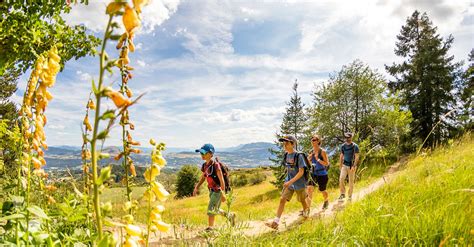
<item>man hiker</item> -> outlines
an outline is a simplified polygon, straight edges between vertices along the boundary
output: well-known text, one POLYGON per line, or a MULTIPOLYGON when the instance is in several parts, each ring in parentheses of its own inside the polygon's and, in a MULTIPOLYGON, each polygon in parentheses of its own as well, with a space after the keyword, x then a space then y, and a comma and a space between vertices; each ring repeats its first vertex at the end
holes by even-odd
POLYGON ((348 175, 349 177, 349 183, 348 200, 350 201, 352 200, 352 196, 356 170, 359 159, 359 148, 357 144, 352 141, 353 134, 349 132, 345 134, 345 143, 342 144, 341 149, 339 162, 339 166, 341 170, 339 180, 340 190, 341 194, 338 201, 343 201, 345 197, 345 180, 348 175))
POLYGON ((224 179, 220 163, 216 161, 213 157, 215 150, 212 144, 205 144, 199 149, 194 150, 201 154, 201 158, 205 161, 202 165, 201 169, 202 175, 199 181, 195 186, 193 193, 193 196, 196 196, 202 183, 206 180, 208 185, 209 193, 209 200, 207 212, 208 218, 208 227, 204 230, 209 231, 213 230, 215 219, 215 215, 220 215, 225 217, 228 219, 232 226, 235 224, 235 213, 228 213, 220 208, 221 202, 225 202, 226 198, 225 191, 226 191, 224 179))
POLYGON ((283 143, 285 151, 283 163, 287 172, 280 200, 279 206, 276 213, 276 218, 271 222, 266 222, 265 225, 274 229, 277 229, 279 224, 280 218, 284 210, 286 202, 290 201, 293 195, 296 194, 297 199, 302 205, 303 209, 302 216, 305 218, 309 217, 309 208, 306 202, 307 195, 306 190, 306 181, 304 177, 304 170, 306 166, 306 158, 302 153, 298 153, 296 149, 297 141, 295 137, 291 136, 286 136, 278 140, 283 143))
POLYGON ((311 173, 311 177, 308 182, 307 186, 307 191, 308 195, 307 202, 309 209, 311 206, 312 199, 313 197, 314 187, 317 183, 319 191, 323 194, 324 201, 322 209, 324 210, 328 208, 329 204, 328 199, 328 193, 326 189, 328 181, 328 169, 329 163, 326 151, 321 148, 322 141, 320 136, 314 135, 311 140, 312 146, 312 150, 308 157, 309 162, 313 164, 311 173))

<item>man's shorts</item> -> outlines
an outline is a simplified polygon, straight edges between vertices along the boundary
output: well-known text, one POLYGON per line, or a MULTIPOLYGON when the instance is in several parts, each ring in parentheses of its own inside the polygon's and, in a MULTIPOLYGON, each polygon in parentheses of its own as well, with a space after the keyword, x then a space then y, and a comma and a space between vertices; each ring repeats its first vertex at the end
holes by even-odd
POLYGON ((207 215, 210 216, 218 214, 220 205, 221 203, 221 191, 213 192, 215 191, 210 191, 209 197, 209 199, 210 197, 208 206, 207 215))
POLYGON ((322 176, 316 175, 311 175, 312 180, 309 180, 308 182, 308 186, 315 186, 317 182, 319 190, 320 191, 325 191, 327 187, 328 179, 328 175, 320 175, 322 176))
POLYGON ((286 188, 287 189, 283 189, 282 193, 281 198, 285 199, 288 201, 290 201, 294 193, 296 192, 297 198, 297 200, 300 202, 304 202, 302 201, 306 200, 307 195, 306 190, 305 188, 297 190, 286 188))

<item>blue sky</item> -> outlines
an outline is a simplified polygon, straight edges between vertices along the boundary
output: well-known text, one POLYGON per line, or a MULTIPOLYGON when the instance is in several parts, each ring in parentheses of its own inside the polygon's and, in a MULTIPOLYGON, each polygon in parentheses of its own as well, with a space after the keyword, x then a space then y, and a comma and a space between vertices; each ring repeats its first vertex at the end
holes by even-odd
MULTIPOLYGON (((329 74, 356 59, 360 59, 385 75, 384 65, 400 60, 393 54, 397 35, 408 16, 416 9, 427 12, 443 37, 453 33, 455 39, 451 52, 457 61, 465 60, 474 43, 474 5, 469 1, 431 0, 418 0, 384 1, 380 0, 342 1, 256 1, 152 0, 152 5, 145 7, 143 14, 143 27, 135 39, 137 51, 130 55, 131 65, 135 67, 134 77, 129 84, 135 94, 146 93, 139 104, 131 108, 131 119, 135 124, 134 137, 144 143, 150 138, 165 142, 172 147, 196 147, 208 142, 215 144, 216 148, 260 141, 272 141, 281 121, 295 78, 300 82, 300 94, 307 105, 311 103, 311 92, 328 78, 329 74)), ((69 61, 51 91, 55 97, 48 107, 47 114, 49 121, 45 129, 48 143, 52 145, 81 145, 80 125, 82 121, 92 78, 98 79, 98 57, 89 57, 74 61, 69 61)), ((86 25, 95 35, 102 37, 101 31, 106 23, 105 1, 91 1, 88 6, 74 6, 71 14, 65 17, 69 23, 86 25)), ((13 100, 20 101, 27 78, 23 76, 13 100)), ((105 145, 118 145, 120 135, 117 127, 105 145)), ((106 83, 118 88, 118 72, 107 77, 106 83)), ((119 56, 111 42, 108 50, 109 56, 119 56)), ((105 106, 112 108, 109 100, 105 106)))

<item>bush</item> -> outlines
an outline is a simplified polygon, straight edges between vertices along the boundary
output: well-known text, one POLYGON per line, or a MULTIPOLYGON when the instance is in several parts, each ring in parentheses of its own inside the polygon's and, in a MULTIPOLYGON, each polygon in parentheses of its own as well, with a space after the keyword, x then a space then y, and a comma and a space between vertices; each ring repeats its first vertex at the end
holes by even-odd
POLYGON ((177 174, 176 189, 177 193, 176 198, 181 198, 189 196, 191 196, 193 192, 195 184, 199 181, 200 170, 195 166, 191 165, 186 165, 182 167, 181 168, 177 174))

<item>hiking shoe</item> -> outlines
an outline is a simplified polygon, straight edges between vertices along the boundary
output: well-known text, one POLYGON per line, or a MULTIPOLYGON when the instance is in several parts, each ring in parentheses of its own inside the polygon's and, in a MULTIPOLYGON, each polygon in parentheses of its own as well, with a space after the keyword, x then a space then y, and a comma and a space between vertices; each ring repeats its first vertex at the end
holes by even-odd
POLYGON ((278 224, 279 225, 277 222, 273 221, 271 222, 266 222, 265 224, 266 226, 271 228, 275 230, 279 229, 278 228, 278 224))
POLYGON ((310 213, 310 210, 308 209, 303 211, 301 216, 304 218, 308 218, 310 213))
POLYGON ((344 193, 343 195, 342 193, 338 199, 340 202, 343 202, 345 197, 344 193))
POLYGON ((352 200, 352 196, 349 196, 348 199, 349 202, 353 201, 352 200))
POLYGON ((229 222, 232 227, 235 226, 235 222, 236 214, 231 212, 230 214, 229 212, 228 218, 229 222))
POLYGON ((303 210, 300 210, 298 216, 303 216, 304 212, 303 210))
POLYGON ((323 205, 322 210, 324 210, 328 209, 329 203, 328 201, 324 201, 323 205))
POLYGON ((206 227, 204 231, 207 232, 211 232, 215 229, 212 227, 207 227, 207 229, 206 227))

